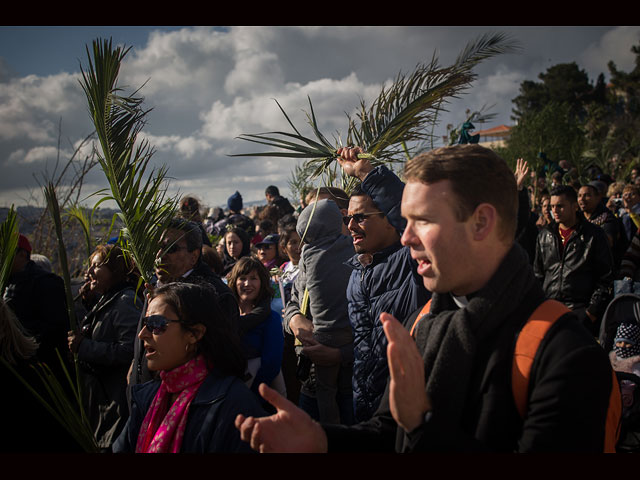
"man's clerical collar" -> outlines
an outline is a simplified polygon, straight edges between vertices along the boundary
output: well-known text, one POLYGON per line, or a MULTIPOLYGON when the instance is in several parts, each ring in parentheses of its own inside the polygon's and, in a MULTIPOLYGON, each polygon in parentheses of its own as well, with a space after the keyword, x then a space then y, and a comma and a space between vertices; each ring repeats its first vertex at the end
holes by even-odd
POLYGON ((459 308, 465 308, 468 304, 469 303, 469 299, 465 296, 456 296, 452 294, 451 295, 451 296, 456 304, 459 308))

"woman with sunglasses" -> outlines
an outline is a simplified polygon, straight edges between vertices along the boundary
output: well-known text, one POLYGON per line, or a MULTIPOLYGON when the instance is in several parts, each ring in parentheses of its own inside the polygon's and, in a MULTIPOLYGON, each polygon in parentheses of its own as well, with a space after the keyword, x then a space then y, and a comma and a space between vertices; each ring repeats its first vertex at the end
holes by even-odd
POLYGON ((237 413, 262 417, 265 413, 256 397, 245 385, 242 378, 246 369, 246 361, 239 338, 219 305, 215 292, 209 285, 175 282, 160 287, 151 292, 143 327, 138 336, 143 341, 149 369, 159 372, 159 378, 146 383, 133 386, 131 392, 131 414, 125 429, 114 445, 113 452, 158 453, 179 453, 250 452, 249 445, 241 441, 233 423, 237 413))
POLYGON ((95 304, 80 323, 80 331, 69 331, 68 336, 68 345, 71 352, 76 353, 79 361, 84 406, 99 447, 107 452, 124 427, 129 412, 126 394, 127 385, 126 381, 127 373, 133 357, 135 338, 143 302, 136 294, 137 271, 125 257, 120 247, 113 244, 98 245, 91 256, 87 276, 90 290, 97 300, 95 304))
POLYGON ((248 369, 252 377, 246 383, 259 398, 258 387, 260 383, 265 383, 285 395, 286 391, 281 370, 283 356, 284 338, 281 315, 270 308, 273 293, 269 273, 259 259, 252 257, 243 257, 235 265, 229 276, 229 285, 238 303, 240 311, 240 321, 244 333, 242 337, 248 361, 248 369), (248 329, 250 321, 254 326, 248 329))

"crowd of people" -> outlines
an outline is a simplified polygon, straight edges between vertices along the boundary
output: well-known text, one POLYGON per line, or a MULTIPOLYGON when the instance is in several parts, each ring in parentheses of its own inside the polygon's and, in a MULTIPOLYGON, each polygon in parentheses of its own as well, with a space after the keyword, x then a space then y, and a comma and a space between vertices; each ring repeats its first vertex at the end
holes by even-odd
MULTIPOLYGON (((273 185, 266 188, 264 205, 250 212, 238 190, 228 197, 227 208, 205 209, 194 196, 182 198, 178 215, 161 237, 154 280, 140 288, 138 271, 115 241, 96 246, 72 306, 80 319, 77 330, 71 329, 62 279, 36 263, 27 238, 21 234, 13 270, 2 304, 2 357, 24 373, 29 362, 78 363, 83 405, 100 451, 121 453, 179 452, 488 451, 511 452, 558 451, 634 451, 635 377, 640 373, 640 317, 607 318, 607 308, 616 296, 640 290, 640 178, 635 175, 621 183, 595 171, 586 184, 577 183, 566 161, 550 175, 530 171, 526 162, 518 158, 514 171, 491 150, 477 145, 459 145, 426 152, 408 161, 401 177, 383 165, 374 167, 359 147, 339 149, 337 158, 345 174, 360 181, 350 194, 336 187, 313 188, 295 207, 273 185), (561 306, 538 348, 530 352, 523 409, 514 399, 516 344, 523 330, 550 300, 561 306), (613 328, 610 349, 602 336, 613 328)), ((79 446, 42 414, 39 443, 23 433, 1 446, 9 451, 78 451, 79 446), (54 434, 65 440, 49 445, 54 434)), ((26 388, 7 408, 34 407, 26 388)))

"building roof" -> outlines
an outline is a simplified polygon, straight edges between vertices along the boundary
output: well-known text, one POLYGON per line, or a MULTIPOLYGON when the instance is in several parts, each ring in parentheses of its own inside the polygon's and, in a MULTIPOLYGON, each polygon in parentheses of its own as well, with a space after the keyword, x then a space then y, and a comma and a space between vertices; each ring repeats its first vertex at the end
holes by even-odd
POLYGON ((487 136, 500 137, 507 135, 510 131, 511 127, 504 125, 500 125, 495 127, 483 130, 477 131, 472 132, 473 135, 487 136))

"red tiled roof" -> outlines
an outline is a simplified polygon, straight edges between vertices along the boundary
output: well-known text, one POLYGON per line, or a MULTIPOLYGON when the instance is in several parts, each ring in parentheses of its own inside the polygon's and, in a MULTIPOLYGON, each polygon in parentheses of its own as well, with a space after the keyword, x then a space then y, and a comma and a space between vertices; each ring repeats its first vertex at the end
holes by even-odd
POLYGON ((511 127, 504 125, 501 125, 485 130, 471 132, 474 135, 478 134, 481 136, 502 136, 510 131, 511 127))

